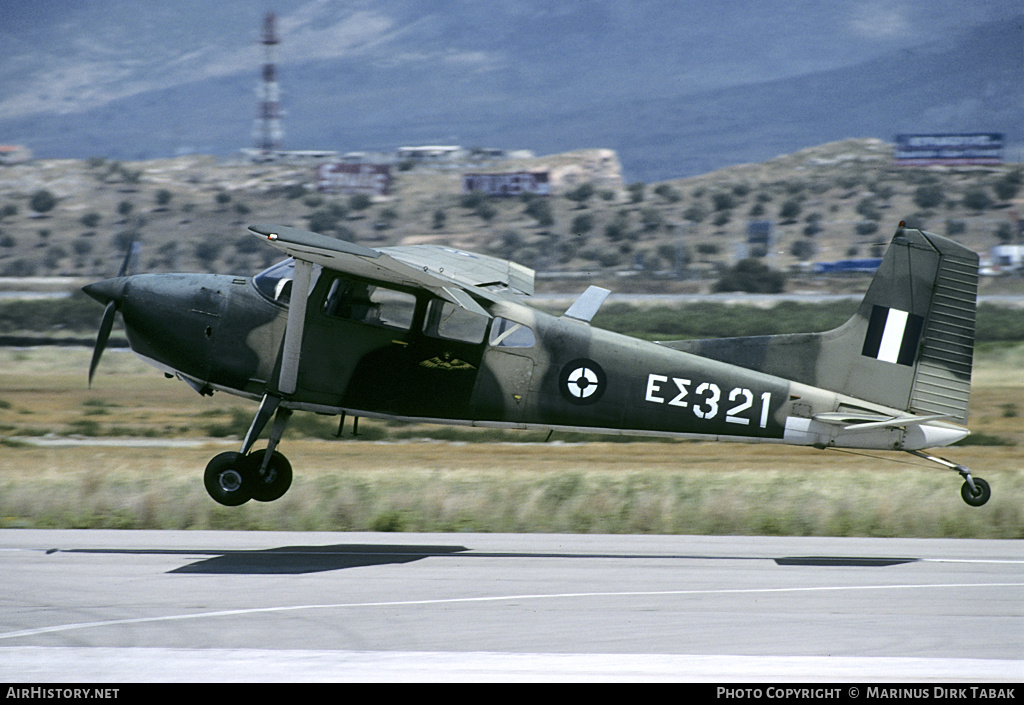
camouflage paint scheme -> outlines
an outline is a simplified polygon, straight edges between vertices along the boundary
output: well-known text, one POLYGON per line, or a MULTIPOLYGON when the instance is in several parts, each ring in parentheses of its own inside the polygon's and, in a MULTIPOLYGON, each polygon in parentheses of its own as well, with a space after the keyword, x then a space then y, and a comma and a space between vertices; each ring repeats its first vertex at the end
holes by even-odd
MULTIPOLYGON (((568 430, 835 447, 917 451, 963 439, 970 388, 978 255, 945 238, 900 226, 857 313, 843 326, 825 333, 652 343, 595 328, 589 322, 608 292, 593 287, 561 317, 529 307, 534 272, 515 263, 444 247, 421 246, 372 249, 284 226, 251 226, 252 233, 291 257, 253 278, 194 274, 117 277, 85 288, 90 295, 121 310, 131 348, 150 363, 206 395, 218 390, 263 401, 240 453, 220 464, 239 468, 272 414, 278 415, 270 445, 258 462, 265 473, 291 410, 498 427, 568 430)), ((961 472, 975 491, 966 468, 930 457, 961 472)))

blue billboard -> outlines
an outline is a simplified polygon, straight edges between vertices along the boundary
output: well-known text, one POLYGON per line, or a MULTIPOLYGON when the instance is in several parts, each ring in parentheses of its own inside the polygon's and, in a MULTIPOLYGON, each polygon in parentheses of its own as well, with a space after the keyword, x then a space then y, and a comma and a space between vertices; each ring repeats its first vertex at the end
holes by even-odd
POLYGON ((897 134, 894 158, 895 164, 899 166, 961 165, 988 165, 1001 164, 1003 160, 1004 135, 1000 133, 971 133, 967 134, 897 134))

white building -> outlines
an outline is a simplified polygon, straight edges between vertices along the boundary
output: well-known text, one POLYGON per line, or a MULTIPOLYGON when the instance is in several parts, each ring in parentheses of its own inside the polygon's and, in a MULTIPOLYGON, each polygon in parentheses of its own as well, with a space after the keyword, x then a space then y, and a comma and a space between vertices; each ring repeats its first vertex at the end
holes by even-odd
POLYGON ((28 148, 21 145, 0 145, 0 165, 11 165, 24 163, 32 160, 32 153, 28 148))

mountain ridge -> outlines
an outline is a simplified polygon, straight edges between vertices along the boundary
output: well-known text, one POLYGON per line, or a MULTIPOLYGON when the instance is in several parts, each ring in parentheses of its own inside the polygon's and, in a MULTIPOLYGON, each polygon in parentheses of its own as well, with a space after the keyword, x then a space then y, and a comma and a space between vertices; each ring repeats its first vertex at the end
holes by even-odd
MULTIPOLYGON (((655 3, 627 10, 610 1, 587 3, 591 10, 519 0, 497 10, 459 1, 445 17, 416 0, 388 4, 388 15, 371 2, 346 3, 344 10, 328 3, 282 0, 279 75, 284 95, 285 147, 349 150, 391 149, 404 144, 443 142, 560 152, 596 144, 618 150, 629 177, 649 181, 688 176, 732 163, 755 161, 827 141, 865 136, 889 140, 899 131, 1005 132, 1012 152, 1024 146, 1024 13, 1006 14, 1004 2, 964 23, 959 32, 935 30, 935 36, 888 37, 888 33, 908 24, 884 15, 872 25, 882 38, 877 45, 858 44, 839 11, 798 3, 760 31, 741 3, 723 2, 719 18, 706 18, 689 3, 655 3), (815 20, 836 25, 835 58, 827 57, 828 37, 813 28, 815 20), (724 24, 732 30, 702 41, 702 32, 724 24)), ((242 13, 217 12, 191 40, 181 21, 168 27, 172 37, 152 46, 154 60, 132 72, 149 32, 203 7, 190 1, 176 4, 177 14, 148 2, 124 23, 141 27, 130 45, 117 45, 119 33, 93 17, 99 36, 69 40, 67 64, 42 49, 36 54, 17 53, 30 38, 45 44, 42 28, 19 39, 0 74, 0 131, 1 141, 25 144, 41 157, 142 159, 192 152, 223 154, 251 145, 260 49, 255 42, 262 10, 248 4, 242 13), (30 77, 54 83, 35 87, 33 95, 51 94, 57 108, 18 116, 12 106, 30 77), (100 77, 106 69, 110 79, 81 82, 79 71, 100 77), (104 101, 115 85, 132 94, 104 101), (219 43, 208 38, 244 25, 219 43), (28 71, 33 55, 44 71, 28 71)), ((918 24, 930 4, 902 3, 918 24)), ((58 27, 82 18, 72 12, 58 27)))

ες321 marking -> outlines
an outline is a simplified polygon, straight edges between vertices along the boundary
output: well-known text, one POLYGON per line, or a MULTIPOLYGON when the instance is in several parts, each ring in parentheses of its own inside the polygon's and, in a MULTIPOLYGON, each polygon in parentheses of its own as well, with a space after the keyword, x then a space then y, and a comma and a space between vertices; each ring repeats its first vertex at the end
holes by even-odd
POLYGON ((709 382, 701 382, 694 386, 693 380, 650 373, 647 379, 645 401, 680 408, 688 408, 698 419, 713 420, 724 410, 726 422, 748 427, 755 418, 758 426, 763 429, 767 427, 772 392, 763 392, 760 396, 759 401, 755 403, 755 393, 746 388, 738 387, 731 389, 726 396, 717 384, 709 382))

